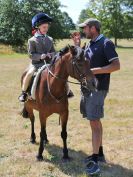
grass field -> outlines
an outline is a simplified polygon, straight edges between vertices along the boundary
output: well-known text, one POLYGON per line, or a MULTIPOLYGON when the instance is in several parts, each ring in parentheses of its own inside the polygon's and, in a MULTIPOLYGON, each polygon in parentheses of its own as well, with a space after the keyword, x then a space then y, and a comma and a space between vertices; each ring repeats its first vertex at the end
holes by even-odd
MULTIPOLYGON (((76 85, 71 85, 71 89, 75 92, 75 97, 69 101, 69 108, 70 112, 68 126, 68 144, 70 156, 74 159, 68 163, 62 163, 61 159, 62 155, 62 141, 60 137, 60 133, 61 129, 58 125, 58 115, 53 115, 48 119, 47 128, 48 138, 50 142, 45 151, 44 150, 45 161, 41 162, 37 162, 35 157, 37 153, 39 140, 40 126, 37 112, 35 112, 36 118, 35 129, 37 137, 37 144, 33 145, 29 143, 30 131, 30 121, 27 119, 23 119, 18 113, 21 109, 22 105, 19 104, 17 98, 20 93, 20 78, 21 74, 27 65, 29 61, 26 54, 17 54, 12 52, 11 49, 7 48, 8 54, 1 52, 0 57, 0 177, 86 177, 84 171, 85 167, 82 160, 89 154, 91 153, 91 133, 88 120, 82 119, 79 111, 80 93, 80 88, 76 85)), ((104 136, 103 140, 105 152, 108 162, 107 164, 100 164, 102 171, 102 177, 133 177, 133 48, 133 42, 123 40, 118 44, 127 48, 117 48, 121 64, 121 71, 112 74, 111 81, 110 92, 106 100, 105 107, 105 118, 102 120, 104 129, 104 136)), ((57 44, 57 49, 61 48, 71 41, 65 40, 57 44)))

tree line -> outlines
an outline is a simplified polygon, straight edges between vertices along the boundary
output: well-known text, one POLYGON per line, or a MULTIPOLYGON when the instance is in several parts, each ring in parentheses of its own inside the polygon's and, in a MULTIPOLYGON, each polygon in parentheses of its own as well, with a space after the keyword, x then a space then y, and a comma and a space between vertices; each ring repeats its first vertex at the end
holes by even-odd
MULTIPOLYGON (((62 12, 61 9, 62 5, 59 0, 0 0, 0 43, 9 44, 13 46, 23 46, 27 40, 31 35, 32 28, 31 25, 31 20, 34 15, 39 12, 44 12, 48 14, 53 18, 53 22, 49 31, 49 35, 51 35, 55 40, 58 39, 69 38, 71 31, 75 30, 76 28, 74 23, 70 16, 66 12, 62 12)), ((91 17, 99 19, 102 23, 102 32, 108 37, 113 37, 115 40, 115 44, 117 47, 117 39, 122 39, 124 38, 129 39, 133 39, 133 1, 131 0, 88 0, 88 4, 86 8, 81 11, 79 18, 79 23, 91 17)))
POLYGON ((70 36, 70 32, 75 29, 75 25, 72 20, 66 12, 62 12, 60 9, 62 5, 61 4, 58 0, 0 0, 0 43, 9 44, 13 46, 22 46, 24 45, 26 40, 31 36, 32 27, 31 26, 31 20, 33 16, 39 12, 44 12, 48 14, 53 18, 53 22, 49 31, 49 35, 51 35, 54 39, 58 39, 67 38, 70 36))
POLYGON ((113 37, 115 40, 115 44, 117 47, 117 39, 132 39, 133 37, 133 1, 131 0, 92 0, 88 0, 88 4, 86 8, 81 11, 79 18, 79 22, 83 22, 86 19, 91 17, 99 19, 102 23, 102 31, 105 35, 109 37, 113 37))

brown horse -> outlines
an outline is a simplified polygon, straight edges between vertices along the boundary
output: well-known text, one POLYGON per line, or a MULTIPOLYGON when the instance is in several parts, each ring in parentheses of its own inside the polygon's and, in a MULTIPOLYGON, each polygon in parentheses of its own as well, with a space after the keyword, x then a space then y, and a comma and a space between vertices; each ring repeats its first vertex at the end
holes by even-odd
MULTIPOLYGON (((90 66, 89 61, 86 60, 84 56, 84 51, 83 49, 79 47, 70 46, 65 48, 59 53, 60 57, 52 62, 41 74, 40 78, 36 92, 36 101, 32 100, 27 100, 27 102, 25 102, 24 107, 23 113, 27 113, 27 114, 31 121, 31 142, 35 144, 35 139, 36 139, 34 131, 34 122, 35 118, 33 113, 33 109, 39 111, 39 115, 41 127, 40 138, 40 144, 39 151, 37 157, 38 160, 42 160, 43 158, 42 154, 45 146, 48 141, 46 131, 46 121, 49 116, 54 113, 55 113, 59 114, 62 128, 61 135, 63 142, 64 147, 63 148, 63 159, 69 159, 67 145, 67 132, 68 110, 68 100, 67 95, 66 84, 68 81, 68 76, 70 76, 78 80, 80 84, 88 89, 92 90, 96 89, 96 80, 90 69, 90 66)), ((22 79, 23 80, 25 74, 23 74, 22 79)))

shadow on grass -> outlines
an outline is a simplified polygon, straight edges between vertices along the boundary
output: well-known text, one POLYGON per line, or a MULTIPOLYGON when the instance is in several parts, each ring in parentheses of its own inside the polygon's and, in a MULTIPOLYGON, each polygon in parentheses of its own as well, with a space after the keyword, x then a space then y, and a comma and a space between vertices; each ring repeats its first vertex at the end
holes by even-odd
POLYGON ((133 47, 129 46, 131 47, 126 46, 122 46, 118 45, 117 48, 128 49, 133 49, 133 47))
MULTIPOLYGON (((46 159, 45 162, 47 162, 51 163, 61 170, 64 174, 75 177, 82 176, 86 176, 85 173, 85 169, 84 158, 88 155, 81 151, 77 151, 73 149, 69 149, 69 156, 73 159, 69 161, 64 163, 62 160, 62 148, 54 144, 52 145, 48 144, 50 145, 47 145, 46 149, 49 153, 50 154, 50 158, 46 159)), ((133 177, 133 170, 125 168, 120 165, 111 163, 106 163, 108 164, 100 164, 102 173, 102 177, 133 177)), ((44 151, 44 155, 45 157, 45 153, 44 151)))

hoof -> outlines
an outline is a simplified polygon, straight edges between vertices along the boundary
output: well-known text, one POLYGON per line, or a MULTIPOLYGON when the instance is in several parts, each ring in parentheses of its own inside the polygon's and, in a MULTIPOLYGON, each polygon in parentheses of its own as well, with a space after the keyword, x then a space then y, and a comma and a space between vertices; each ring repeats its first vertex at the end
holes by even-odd
POLYGON ((36 140, 34 139, 30 139, 30 141, 32 144, 36 144, 36 140))
POLYGON ((99 172, 98 174, 90 175, 88 176, 91 177, 101 177, 101 174, 99 172))
POLYGON ((35 133, 33 134, 31 134, 30 141, 33 145, 34 144, 36 143, 36 137, 35 133))
POLYGON ((38 161, 43 161, 43 156, 36 155, 38 156, 36 156, 37 160, 38 161))
POLYGON ((72 158, 68 157, 63 157, 62 160, 64 163, 72 161, 72 158))
POLYGON ((48 144, 49 144, 49 140, 46 140, 45 143, 48 144))

